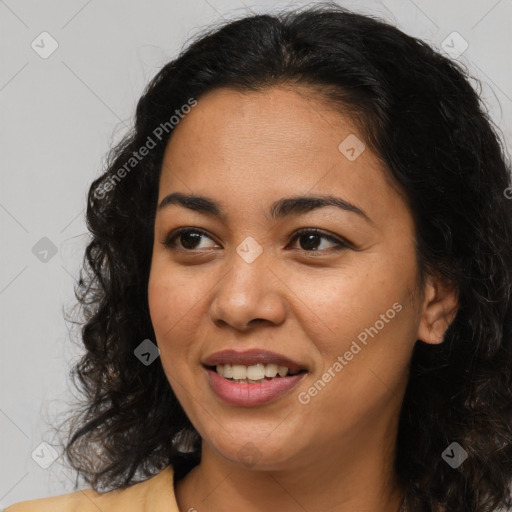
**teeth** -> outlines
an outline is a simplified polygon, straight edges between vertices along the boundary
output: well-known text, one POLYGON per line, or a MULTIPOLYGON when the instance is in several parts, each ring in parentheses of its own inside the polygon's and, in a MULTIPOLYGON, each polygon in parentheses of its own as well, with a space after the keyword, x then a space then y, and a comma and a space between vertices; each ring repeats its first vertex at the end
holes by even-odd
POLYGON ((276 376, 278 372, 278 366, 274 364, 269 364, 265 365, 265 376, 271 378, 277 377, 276 376))
POLYGON ((287 367, 274 364, 258 364, 249 366, 234 364, 226 364, 224 365, 217 365, 216 370, 218 374, 226 378, 241 381, 257 382, 262 380, 266 377, 271 378, 275 378, 278 374, 281 378, 287 376, 288 374, 293 375, 297 373, 291 373, 287 367))
POLYGON ((247 377, 247 367, 242 365, 232 365, 232 378, 235 379, 246 379, 247 377))
MULTIPOLYGON (((224 365, 220 365, 221 367, 223 366, 223 376, 227 378, 231 378, 233 377, 232 372, 232 365, 230 364, 226 364, 224 365)), ((220 366, 217 366, 217 370, 219 367, 220 366)))
POLYGON ((265 376, 265 366, 262 364, 255 364, 257 365, 252 365, 248 367, 247 368, 247 373, 246 377, 251 380, 260 380, 264 378, 265 376))

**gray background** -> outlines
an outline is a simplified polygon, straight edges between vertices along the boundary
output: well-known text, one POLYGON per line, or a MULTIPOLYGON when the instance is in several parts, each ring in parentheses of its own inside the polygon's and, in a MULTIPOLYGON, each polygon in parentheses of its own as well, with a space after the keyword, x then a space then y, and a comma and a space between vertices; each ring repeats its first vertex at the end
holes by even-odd
MULTIPOLYGON (((314 2, 254 2, 238 0, 153 1, 77 0, 70 1, 0 0, 0 98, 0 149, 2 157, 0 198, 1 244, 0 288, 1 335, 0 384, 0 508, 24 500, 72 492, 74 481, 58 458, 47 470, 34 461, 51 461, 51 450, 40 443, 55 440, 52 426, 73 399, 67 369, 80 356, 79 348, 69 340, 74 331, 62 315, 74 306, 73 288, 88 238, 84 217, 86 193, 91 181, 100 173, 106 152, 122 135, 129 124, 142 89, 164 63, 175 57, 186 41, 206 25, 251 11, 262 12, 314 2), (59 46, 47 59, 39 55, 51 48, 51 41, 40 33, 47 31, 59 46)), ((496 123, 501 127, 510 152, 512 120, 512 70, 510 65, 512 0, 454 1, 386 0, 382 2, 339 2, 360 12, 377 14, 397 25, 408 34, 425 39, 440 49, 445 41, 459 49, 461 43, 446 38, 456 30, 469 46, 459 58, 482 83, 484 98, 496 123)))

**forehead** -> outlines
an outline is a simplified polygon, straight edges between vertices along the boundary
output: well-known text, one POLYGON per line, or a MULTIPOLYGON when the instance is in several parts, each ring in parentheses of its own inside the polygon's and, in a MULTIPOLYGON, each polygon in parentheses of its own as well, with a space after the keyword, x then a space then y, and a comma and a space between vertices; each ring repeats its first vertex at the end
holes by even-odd
POLYGON ((257 92, 241 92, 225 88, 217 89, 199 98, 197 105, 180 122, 175 128, 165 152, 158 200, 174 190, 211 196, 216 194, 220 201, 248 204, 274 201, 284 195, 321 194, 338 194, 377 216, 387 213, 381 209, 372 207, 377 203, 384 207, 397 206, 397 193, 388 183, 380 160, 365 146, 364 137, 349 118, 333 108, 313 90, 284 87, 275 87, 257 92))
POLYGON ((185 138, 195 137, 197 151, 191 151, 190 156, 203 155, 207 150, 211 155, 236 156, 236 154, 258 152, 260 157, 264 157, 264 152, 269 152, 269 159, 277 152, 284 154, 295 162, 301 160, 306 152, 313 157, 311 150, 325 151, 330 143, 335 143, 335 150, 339 143, 338 139, 345 133, 356 133, 357 131, 348 118, 341 115, 332 108, 313 90, 281 86, 269 88, 258 92, 242 92, 226 88, 222 88, 211 91, 200 98, 196 107, 176 127, 169 143, 170 150, 185 138))

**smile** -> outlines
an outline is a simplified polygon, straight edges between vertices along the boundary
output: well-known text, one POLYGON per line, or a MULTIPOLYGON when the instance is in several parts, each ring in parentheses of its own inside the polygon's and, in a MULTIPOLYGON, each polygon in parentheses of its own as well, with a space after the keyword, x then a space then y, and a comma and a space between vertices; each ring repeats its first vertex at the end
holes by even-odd
POLYGON ((220 375, 229 380, 236 382, 259 383, 263 382, 267 379, 280 378, 286 377, 288 375, 295 375, 301 372, 298 370, 291 372, 289 368, 285 366, 279 366, 275 364, 259 364, 249 366, 237 364, 223 364, 216 365, 216 372, 220 375))
MULTIPOLYGON (((281 367, 281 373, 285 375, 280 377, 278 373, 273 377, 264 376, 263 378, 255 380, 251 379, 238 379, 228 378, 220 374, 215 367, 204 367, 211 389, 220 400, 230 405, 237 406, 250 407, 257 406, 274 402, 281 398, 297 386, 307 373, 304 369, 293 375, 286 375, 288 369, 285 367, 281 367)), ((235 375, 247 374, 250 370, 251 366, 233 365, 235 368, 235 375)), ((274 372, 274 368, 272 367, 267 370, 274 372)), ((222 372, 225 372, 225 365, 223 365, 222 372)), ((261 373, 261 368, 257 368, 259 372, 261 373)), ((231 370, 233 373, 233 366, 231 370)))

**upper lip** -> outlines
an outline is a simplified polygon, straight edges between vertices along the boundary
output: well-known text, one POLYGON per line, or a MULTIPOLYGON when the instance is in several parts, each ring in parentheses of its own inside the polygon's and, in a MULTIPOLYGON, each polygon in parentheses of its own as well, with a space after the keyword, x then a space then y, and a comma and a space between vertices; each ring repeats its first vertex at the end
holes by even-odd
POLYGON ((306 370, 306 366, 293 360, 283 355, 265 350, 257 349, 245 350, 247 351, 225 350, 213 353, 202 360, 202 364, 206 366, 214 366, 222 364, 236 364, 248 366, 259 364, 274 364, 286 367, 292 372, 306 370))

